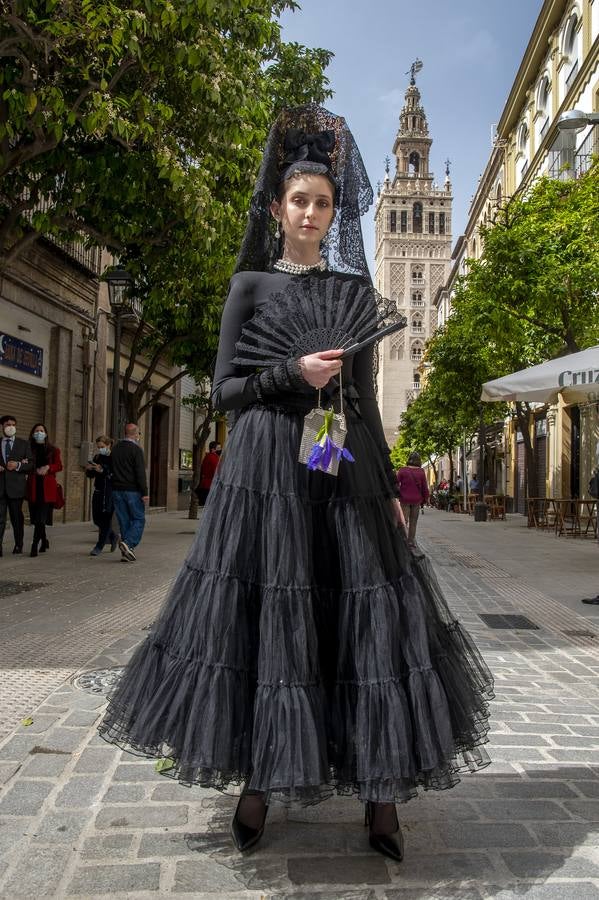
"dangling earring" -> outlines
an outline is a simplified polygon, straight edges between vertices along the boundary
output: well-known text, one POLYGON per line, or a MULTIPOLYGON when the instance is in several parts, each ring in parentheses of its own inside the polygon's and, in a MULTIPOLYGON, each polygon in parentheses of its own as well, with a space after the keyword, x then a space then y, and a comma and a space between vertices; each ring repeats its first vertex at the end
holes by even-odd
POLYGON ((280 222, 281 221, 277 220, 277 225, 275 233, 275 239, 279 240, 281 238, 280 223, 280 222))

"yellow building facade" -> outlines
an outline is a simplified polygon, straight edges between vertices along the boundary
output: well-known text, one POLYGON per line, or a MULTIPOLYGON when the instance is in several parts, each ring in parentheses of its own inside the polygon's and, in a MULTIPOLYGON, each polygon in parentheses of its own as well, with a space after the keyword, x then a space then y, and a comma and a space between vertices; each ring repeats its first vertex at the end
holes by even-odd
MULTIPOLYGON (((561 179, 579 177, 589 168, 593 156, 599 154, 599 125, 590 125, 578 132, 559 130, 557 123, 564 112, 575 109, 588 113, 599 111, 599 0, 545 0, 534 28, 496 129, 492 151, 470 206, 468 222, 464 234, 455 245, 449 279, 434 299, 440 325, 451 315, 451 301, 457 277, 467 274, 467 260, 482 255, 480 227, 492 220, 496 209, 519 191, 524 191, 542 174, 561 179)), ((490 474, 495 482, 495 490, 511 498, 513 511, 526 512, 526 496, 587 497, 589 479, 595 465, 599 435, 599 417, 596 404, 568 405, 561 401, 550 407, 538 406, 530 427, 538 471, 536 485, 527 485, 524 467, 524 443, 515 421, 506 421, 504 436, 492 458, 490 474)))

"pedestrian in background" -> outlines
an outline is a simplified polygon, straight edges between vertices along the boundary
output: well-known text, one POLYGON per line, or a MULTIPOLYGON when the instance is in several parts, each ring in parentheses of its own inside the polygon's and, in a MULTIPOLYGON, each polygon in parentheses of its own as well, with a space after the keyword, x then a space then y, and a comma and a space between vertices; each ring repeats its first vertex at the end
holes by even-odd
POLYGON ((412 452, 407 461, 407 465, 399 469, 397 473, 397 481, 399 489, 399 496, 407 526, 408 534, 408 544, 413 549, 417 549, 416 538, 416 531, 421 505, 427 502, 429 497, 429 491, 425 474, 421 466, 421 456, 416 452, 412 452))
POLYGON ((5 415, 0 418, 2 433, 0 460, 0 558, 2 554, 2 545, 8 511, 13 531, 14 541, 13 554, 22 554, 24 536, 24 519, 22 507, 26 492, 27 473, 32 470, 33 466, 28 440, 16 436, 17 420, 13 415, 5 415))
POLYGON ((196 489, 199 505, 203 507, 205 503, 215 474, 220 460, 221 445, 215 441, 209 442, 209 450, 202 461, 200 471, 200 479, 196 489))
POLYGON ((112 439, 105 435, 99 435, 96 439, 96 453, 91 461, 86 465, 86 474, 88 478, 94 478, 94 489, 92 497, 92 520, 99 530, 97 543, 90 552, 90 556, 98 556, 102 551, 106 543, 110 542, 110 551, 114 552, 118 544, 118 536, 112 528, 112 521, 114 510, 112 491, 112 483, 113 477, 111 451, 113 443, 112 439))
POLYGON ((50 443, 46 426, 42 423, 37 423, 31 430, 29 438, 30 442, 30 453, 33 460, 33 469, 27 477, 27 497, 29 505, 30 519, 34 529, 33 539, 30 556, 37 557, 38 553, 43 553, 50 549, 45 527, 53 525, 53 510, 62 508, 64 504, 62 489, 56 479, 56 473, 63 471, 60 449, 50 443))
POLYGON ((139 429, 135 423, 126 424, 124 439, 117 442, 112 449, 112 493, 114 508, 119 523, 120 533, 119 547, 122 561, 136 561, 134 550, 141 541, 145 525, 145 506, 149 500, 144 452, 139 445, 139 429))
POLYGON ((473 475, 470 481, 469 487, 470 493, 479 493, 479 484, 478 479, 476 474, 473 475))

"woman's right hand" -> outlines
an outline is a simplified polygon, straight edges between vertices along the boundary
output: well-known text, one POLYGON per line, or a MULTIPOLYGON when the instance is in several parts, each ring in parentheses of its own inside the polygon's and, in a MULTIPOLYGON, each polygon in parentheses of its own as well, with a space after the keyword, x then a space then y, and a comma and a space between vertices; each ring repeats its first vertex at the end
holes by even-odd
POLYGON ((300 366, 301 372, 306 382, 315 388, 320 389, 326 386, 330 379, 340 373, 343 363, 342 355, 343 349, 322 351, 301 357, 300 362, 300 366))

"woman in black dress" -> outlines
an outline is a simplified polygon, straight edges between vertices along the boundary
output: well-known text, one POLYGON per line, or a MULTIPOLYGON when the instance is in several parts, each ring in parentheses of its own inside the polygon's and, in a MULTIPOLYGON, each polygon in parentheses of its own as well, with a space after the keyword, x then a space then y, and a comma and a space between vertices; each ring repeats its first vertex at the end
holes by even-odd
POLYGON ((63 504, 62 490, 56 479, 56 474, 63 470, 60 449, 50 443, 46 426, 42 423, 37 423, 31 430, 29 437, 32 457, 34 461, 34 469, 27 477, 26 494, 29 506, 30 520, 34 528, 33 539, 30 556, 35 557, 47 551, 50 546, 45 527, 53 525, 53 508, 61 508, 63 504))
POLYGON ((101 554, 106 543, 110 543, 110 551, 114 552, 118 544, 118 535, 112 530, 112 524, 114 509, 112 494, 112 473, 111 450, 113 442, 111 438, 105 435, 99 435, 96 439, 96 453, 86 467, 86 476, 94 479, 94 488, 92 496, 92 518, 94 523, 98 528, 98 540, 90 552, 90 556, 97 556, 101 554))
POLYGON ((411 557, 375 395, 373 343, 343 357, 341 348, 358 342, 380 322, 381 305, 371 285, 363 248, 359 217, 372 202, 372 192, 358 150, 344 120, 315 105, 283 112, 271 130, 252 203, 247 229, 223 314, 213 393, 215 405, 236 417, 195 540, 152 632, 135 654, 110 701, 101 731, 108 740, 150 755, 170 757, 173 773, 183 782, 225 789, 233 783, 245 784, 231 828, 237 848, 245 851, 261 838, 270 801, 313 803, 337 793, 353 793, 366 804, 372 847, 399 860, 404 847, 394 804, 415 797, 418 787, 441 789, 457 784, 460 770, 486 765, 487 704, 492 692, 492 678, 470 639, 447 608, 427 560, 411 557), (336 418, 317 410, 321 406, 335 408, 336 418))

